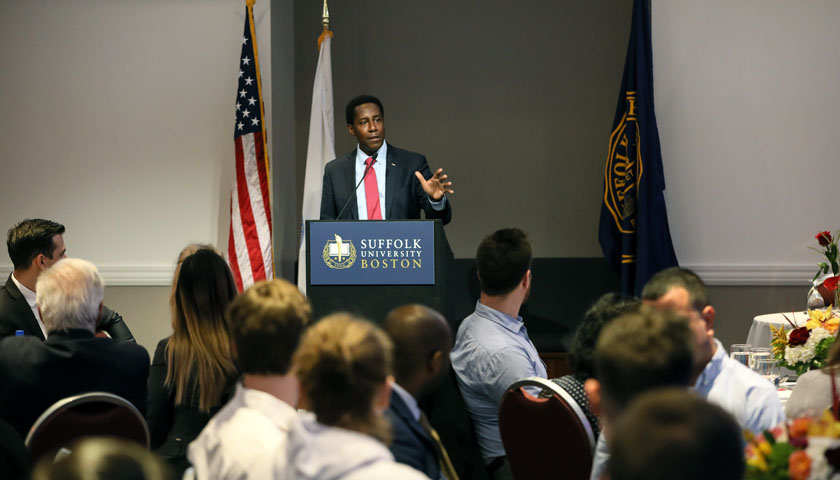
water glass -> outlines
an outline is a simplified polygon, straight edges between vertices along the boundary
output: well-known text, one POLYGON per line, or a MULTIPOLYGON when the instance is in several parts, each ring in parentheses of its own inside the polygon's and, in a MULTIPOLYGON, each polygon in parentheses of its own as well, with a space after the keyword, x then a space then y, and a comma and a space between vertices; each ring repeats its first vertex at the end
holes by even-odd
POLYGON ((749 368, 750 366, 750 362, 752 357, 751 352, 732 352, 730 355, 732 359, 740 363, 749 368))
POLYGON ((745 352, 749 352, 753 349, 751 344, 733 344, 730 349, 730 353, 745 352))
POLYGON ((751 351, 752 356, 750 362, 751 362, 750 367, 755 370, 755 366, 758 359, 765 358, 773 358, 772 352, 772 348, 768 347, 754 347, 751 351))
POLYGON ((780 377, 780 370, 777 359, 765 357, 759 357, 755 359, 754 370, 772 383, 778 388, 780 377))

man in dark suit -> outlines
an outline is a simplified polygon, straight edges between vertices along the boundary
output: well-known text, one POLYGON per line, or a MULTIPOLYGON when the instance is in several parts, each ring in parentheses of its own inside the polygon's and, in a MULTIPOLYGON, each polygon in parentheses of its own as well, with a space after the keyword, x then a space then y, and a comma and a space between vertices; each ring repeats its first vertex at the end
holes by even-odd
POLYGON ((357 148, 346 155, 331 161, 325 166, 320 215, 321 220, 346 219, 363 220, 386 219, 419 219, 421 209, 428 219, 441 219, 444 225, 451 220, 452 208, 444 194, 453 193, 452 184, 440 168, 432 175, 425 156, 400 149, 385 142, 384 108, 377 97, 362 95, 351 100, 345 110, 348 132, 358 140, 357 148))
MULTIPOLYGON (((0 339, 15 335, 17 331, 22 331, 23 335, 31 335, 43 340, 46 336, 46 331, 37 311, 35 286, 39 275, 67 254, 63 238, 65 227, 59 223, 42 219, 25 219, 9 230, 7 238, 7 247, 15 271, 10 274, 4 286, 0 287, 0 339)), ((135 342, 134 338, 120 315, 107 307, 103 307, 102 315, 97 328, 116 340, 135 342)))
POLYGON ((452 347, 452 335, 448 324, 440 313, 421 305, 406 305, 390 311, 382 327, 394 343, 394 377, 389 408, 384 412, 392 425, 393 438, 390 448, 397 462, 406 464, 424 473, 433 479, 457 480, 457 475, 445 448, 423 412, 419 408, 417 400, 425 394, 437 387, 449 366, 449 352, 452 347))
POLYGON ((149 356, 144 348, 134 343, 119 342, 109 338, 96 338, 94 333, 98 318, 101 313, 104 284, 95 266, 89 262, 78 259, 61 259, 39 276, 37 283, 37 305, 48 335, 45 342, 33 335, 9 337, 0 342, 0 417, 7 421, 24 437, 37 418, 53 403, 67 397, 91 391, 103 391, 119 395, 134 404, 141 412, 145 412, 147 391, 146 382, 149 370, 149 356))

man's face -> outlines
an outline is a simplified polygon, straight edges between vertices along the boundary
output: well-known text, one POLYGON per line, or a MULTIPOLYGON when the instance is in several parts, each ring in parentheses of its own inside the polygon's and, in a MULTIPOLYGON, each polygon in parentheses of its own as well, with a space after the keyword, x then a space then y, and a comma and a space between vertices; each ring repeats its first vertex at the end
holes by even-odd
POLYGON ((66 257, 66 248, 63 239, 63 235, 58 234, 53 237, 53 243, 54 247, 51 258, 45 255, 41 255, 40 261, 43 266, 43 269, 47 269, 60 260, 66 257))
POLYGON ((672 288, 664 295, 657 300, 649 302, 654 308, 670 311, 689 319, 689 325, 695 339, 695 368, 703 367, 711 360, 713 353, 713 330, 701 313, 696 310, 690 301, 690 296, 688 292, 685 288, 677 286, 672 288))
POLYGON ((348 130, 357 140, 362 151, 369 155, 377 151, 383 144, 385 137, 385 131, 384 118, 377 104, 371 103, 366 103, 355 107, 355 117, 352 125, 348 125, 348 130))

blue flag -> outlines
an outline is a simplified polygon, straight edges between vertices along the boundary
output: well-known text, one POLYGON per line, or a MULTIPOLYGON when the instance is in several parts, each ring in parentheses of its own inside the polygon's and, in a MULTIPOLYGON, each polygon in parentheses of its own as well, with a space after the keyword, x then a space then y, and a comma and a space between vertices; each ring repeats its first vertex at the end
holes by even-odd
POLYGON ((599 240, 605 259, 620 274, 623 293, 638 295, 647 281, 660 270, 677 265, 668 225, 666 209, 663 193, 665 186, 658 132, 654 108, 650 8, 650 0, 634 0, 631 31, 620 92, 609 145, 604 177, 604 192, 599 224, 599 240))

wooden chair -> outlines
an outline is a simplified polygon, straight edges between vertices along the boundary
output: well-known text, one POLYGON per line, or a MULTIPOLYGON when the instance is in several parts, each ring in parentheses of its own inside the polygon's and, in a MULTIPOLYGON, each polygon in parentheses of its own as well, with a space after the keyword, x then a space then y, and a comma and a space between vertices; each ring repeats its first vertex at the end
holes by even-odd
POLYGON ((540 378, 532 377, 515 382, 507 388, 501 402, 499 413, 499 425, 501 437, 514 478, 562 478, 572 480, 589 478, 595 446, 595 439, 592 428, 579 405, 567 392, 551 381, 540 378), (550 395, 546 398, 541 398, 526 391, 538 390, 550 395))
POLYGON ((143 415, 127 400, 114 394, 103 392, 89 392, 60 400, 47 409, 36 421, 31 428, 25 440, 31 458, 34 462, 45 454, 54 454, 82 437, 95 436, 116 437, 134 442, 148 449, 150 440, 149 430, 143 415))

